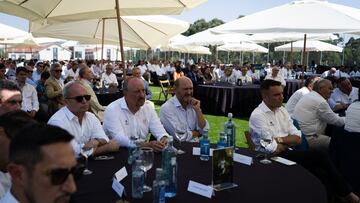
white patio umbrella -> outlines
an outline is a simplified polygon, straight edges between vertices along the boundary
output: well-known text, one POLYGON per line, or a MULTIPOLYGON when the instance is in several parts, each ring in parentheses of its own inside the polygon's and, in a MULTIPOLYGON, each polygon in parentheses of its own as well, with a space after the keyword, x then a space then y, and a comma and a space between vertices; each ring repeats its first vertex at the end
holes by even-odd
MULTIPOLYGON (((307 40, 306 51, 306 52, 313 51, 317 51, 315 52, 322 51, 327 51, 338 52, 342 52, 343 48, 327 43, 315 40, 309 40, 308 42, 307 40)), ((298 52, 303 51, 303 47, 304 41, 295 41, 297 42, 293 42, 293 51, 298 52)), ((282 45, 277 47, 275 47, 275 51, 284 51, 288 52, 291 51, 291 43, 287 43, 289 44, 282 45)))
MULTIPOLYGON (((259 34, 254 34, 250 36, 250 40, 253 42, 258 43, 265 43, 284 42, 289 42, 294 41, 303 40, 304 36, 302 33, 257 33, 259 34)), ((335 40, 339 38, 335 35, 331 33, 326 33, 324 34, 309 34, 307 35, 307 39, 312 40, 335 40)))
MULTIPOLYGON (((189 23, 166 16, 122 16, 121 20, 123 28, 123 35, 124 45, 128 47, 145 49, 150 48, 154 48, 160 44, 167 44, 169 39, 174 36, 187 30, 189 26, 189 23)), ((78 41, 84 44, 101 44, 102 40, 102 35, 104 32, 104 42, 107 44, 111 44, 115 45, 119 43, 118 38, 117 22, 116 19, 108 19, 104 20, 100 19, 93 19, 91 20, 77 21, 65 23, 60 23, 43 26, 32 32, 34 36, 41 37, 51 37, 78 41), (105 26, 102 25, 105 22, 105 26)))
POLYGON ((0 23, 0 43, 4 42, 5 40, 9 40, 13 39, 17 37, 21 37, 26 35, 28 33, 24 31, 11 26, 10 26, 0 23))
POLYGON ((250 43, 242 42, 243 43, 233 44, 226 44, 218 47, 218 50, 221 51, 227 51, 244 52, 253 52, 266 53, 269 51, 266 48, 261 46, 254 43, 250 43))

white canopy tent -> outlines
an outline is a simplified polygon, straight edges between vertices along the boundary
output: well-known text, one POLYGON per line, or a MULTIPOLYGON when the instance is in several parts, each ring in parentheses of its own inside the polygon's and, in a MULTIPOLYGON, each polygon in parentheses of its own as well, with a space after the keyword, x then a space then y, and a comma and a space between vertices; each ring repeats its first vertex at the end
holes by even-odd
MULTIPOLYGON (((343 50, 343 48, 327 43, 315 40, 309 40, 308 42, 307 40, 306 51, 306 52, 313 51, 317 51, 315 52, 321 51, 325 51, 342 52, 343 50)), ((297 42, 293 42, 292 48, 293 46, 293 51, 298 52, 299 52, 303 51, 303 47, 304 41, 295 41, 297 42)), ((282 45, 277 47, 275 47, 275 51, 287 51, 287 52, 291 51, 291 43, 287 43, 289 44, 282 45)))

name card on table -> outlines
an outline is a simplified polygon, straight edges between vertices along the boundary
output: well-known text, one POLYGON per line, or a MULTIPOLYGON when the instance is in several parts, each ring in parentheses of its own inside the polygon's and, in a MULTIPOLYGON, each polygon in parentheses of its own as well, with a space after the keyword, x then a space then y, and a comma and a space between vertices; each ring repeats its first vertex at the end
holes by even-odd
POLYGON ((115 173, 116 180, 120 182, 120 181, 126 177, 128 175, 125 167, 122 167, 120 170, 115 173))
POLYGON ((249 156, 244 155, 236 153, 234 153, 233 158, 234 161, 240 163, 247 165, 249 165, 250 166, 253 162, 253 158, 249 156))
POLYGON ((122 195, 124 191, 124 186, 119 182, 117 182, 119 181, 115 179, 117 178, 113 178, 113 180, 112 187, 115 192, 120 196, 118 197, 122 197, 122 195))
POLYGON ((297 163, 290 160, 280 157, 275 156, 277 157, 272 157, 271 159, 277 162, 287 165, 294 165, 297 163))
POLYGON ((188 185, 188 189, 187 190, 194 193, 211 199, 213 192, 213 188, 210 186, 204 185, 190 180, 188 185))
MULTIPOLYGON (((193 147, 193 155, 200 155, 200 148, 198 147, 193 147)), ((210 149, 210 156, 213 156, 213 150, 215 149, 211 148, 210 149)))

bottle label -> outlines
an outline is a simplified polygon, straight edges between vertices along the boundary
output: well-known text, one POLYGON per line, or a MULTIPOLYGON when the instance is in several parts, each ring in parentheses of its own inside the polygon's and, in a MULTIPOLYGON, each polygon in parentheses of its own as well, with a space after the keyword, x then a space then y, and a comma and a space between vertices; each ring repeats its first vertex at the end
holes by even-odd
POLYGON ((201 155, 209 155, 210 153, 209 143, 203 143, 201 149, 201 155))
POLYGON ((165 187, 164 186, 160 186, 159 191, 159 203, 165 203, 165 187))

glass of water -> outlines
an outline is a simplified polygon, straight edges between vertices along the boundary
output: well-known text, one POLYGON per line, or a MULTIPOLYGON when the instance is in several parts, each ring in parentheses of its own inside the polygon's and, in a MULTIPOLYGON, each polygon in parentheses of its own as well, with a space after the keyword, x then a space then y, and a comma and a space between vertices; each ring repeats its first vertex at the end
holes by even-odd
POLYGON ((186 152, 182 150, 180 150, 182 141, 186 139, 187 131, 187 126, 183 123, 178 123, 175 127, 175 136, 176 138, 179 142, 179 149, 177 150, 177 154, 183 154, 186 152))
POLYGON ((271 145, 271 144, 273 140, 269 132, 265 131, 261 131, 260 138, 260 144, 263 149, 264 149, 265 153, 264 155, 264 159, 260 160, 260 163, 264 164, 268 164, 272 163, 272 161, 268 159, 268 153, 266 152, 266 148, 271 145))
MULTIPOLYGON (((152 148, 148 147, 141 147, 140 150, 140 160, 142 160, 142 163, 140 167, 144 172, 145 174, 145 179, 146 181, 146 177, 147 171, 151 169, 153 165, 154 157, 154 152, 152 148)), ((144 184, 143 188, 143 192, 149 192, 153 189, 151 187, 145 184, 144 184)))

